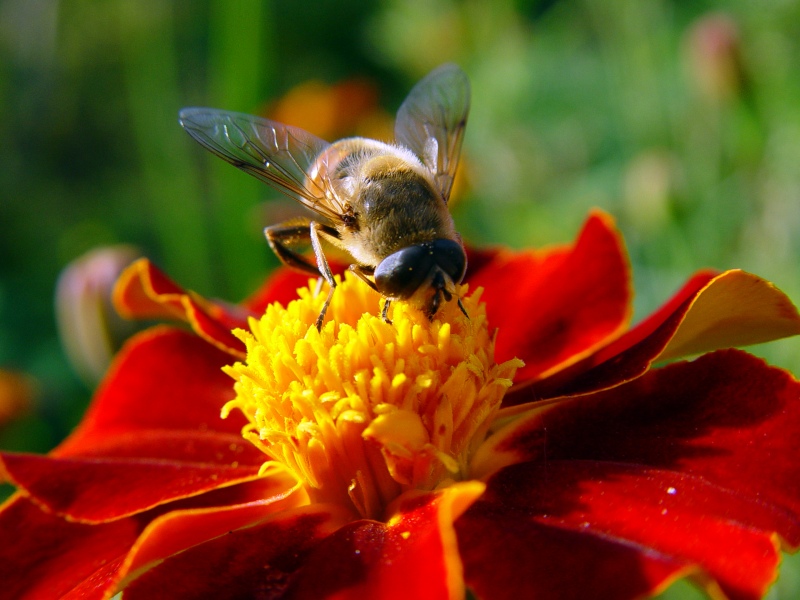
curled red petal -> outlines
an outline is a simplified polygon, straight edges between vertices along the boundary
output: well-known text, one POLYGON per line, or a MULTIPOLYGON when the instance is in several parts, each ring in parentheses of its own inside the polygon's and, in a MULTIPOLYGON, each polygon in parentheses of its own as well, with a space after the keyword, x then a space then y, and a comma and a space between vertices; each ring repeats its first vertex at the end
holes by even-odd
POLYGON ((725 350, 649 372, 643 377, 613 389, 561 402, 530 416, 524 417, 493 436, 476 455, 475 472, 484 476, 508 464, 526 461, 584 460, 643 465, 696 477, 735 494, 742 500, 785 515, 768 526, 753 508, 752 525, 776 531, 792 548, 800 546, 800 448, 795 441, 800 438, 800 385, 791 375, 741 351, 725 350))
POLYGON ((7 478, 48 511, 60 515, 66 516, 75 521, 99 523, 142 512, 162 504, 257 478, 258 466, 240 467, 184 463, 164 460, 59 458, 28 454, 3 453, 0 457, 0 471, 4 471, 7 478))
POLYGON ((529 386, 519 386, 504 399, 504 406, 516 406, 532 401, 561 396, 576 395, 609 388, 641 376, 656 362, 692 353, 764 342, 800 333, 800 315, 787 297, 770 283, 754 275, 733 269, 721 274, 711 271, 699 272, 669 301, 653 315, 610 344, 553 376, 529 386))
POLYGON ((173 319, 186 322, 201 337, 218 348, 239 358, 244 356, 245 350, 243 343, 231 333, 232 328, 247 328, 247 317, 255 315, 250 310, 225 303, 209 301, 194 293, 185 291, 166 276, 146 259, 140 259, 128 267, 120 277, 114 291, 114 303, 121 315, 131 318, 158 319, 173 319))
POLYGON ((511 391, 504 399, 504 407, 520 406, 530 402, 561 396, 576 395, 609 388, 634 379, 645 373, 667 346, 682 323, 694 300, 704 287, 715 275, 711 272, 703 272, 694 276, 675 297, 651 317, 607 346, 563 370, 544 380, 521 385, 511 391))
POLYGON ((143 521, 135 518, 122 519, 100 525, 92 525, 70 522, 41 510, 18 494, 6 503, 0 513, 0 528, 6 537, 0 548, 0 580, 2 584, 1 596, 18 600, 49 600, 53 598, 80 598, 89 600, 103 597, 129 549, 144 527, 143 521))
POLYGON ((246 421, 241 415, 233 414, 224 420, 219 417, 222 406, 234 396, 232 380, 221 371, 221 367, 232 362, 229 355, 216 349, 189 333, 164 327, 157 327, 142 333, 130 340, 116 358, 80 426, 54 453, 59 456, 95 455, 93 448, 98 444, 113 445, 117 436, 151 430, 171 430, 200 433, 214 431, 238 435, 246 421))
POLYGON ((470 268, 466 280, 473 289, 481 285, 485 290, 482 299, 486 302, 489 325, 499 329, 496 344, 496 360, 500 362, 516 357, 524 360, 525 366, 517 371, 516 381, 537 380, 563 369, 605 345, 621 333, 631 317, 631 300, 630 271, 623 243, 610 218, 598 212, 589 217, 573 247, 548 251, 515 253, 508 251, 496 251, 490 255, 470 252, 470 268))
POLYGON ((739 270, 731 270, 717 276, 698 294, 680 327, 657 360, 666 360, 725 348, 752 345, 800 334, 800 314, 786 295, 769 282, 755 275, 739 270))

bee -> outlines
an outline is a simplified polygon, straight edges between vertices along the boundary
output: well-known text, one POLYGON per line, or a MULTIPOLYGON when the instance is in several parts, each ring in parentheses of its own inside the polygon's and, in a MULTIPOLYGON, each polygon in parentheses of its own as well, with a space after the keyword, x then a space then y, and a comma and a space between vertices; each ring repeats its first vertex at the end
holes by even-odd
POLYGON ((456 298, 459 308, 467 315, 455 288, 465 276, 467 260, 461 237, 457 232, 448 205, 462 145, 470 101, 470 87, 466 74, 456 65, 446 64, 434 70, 415 85, 398 110, 395 126, 396 143, 391 144, 356 136, 329 143, 301 129, 256 116, 205 108, 187 108, 180 111, 179 122, 196 141, 221 158, 294 199, 314 213, 314 218, 295 219, 265 228, 266 241, 284 265, 323 278, 330 287, 315 326, 320 329, 337 285, 323 250, 323 243, 337 247, 353 258, 349 269, 385 298, 381 315, 387 323, 391 301, 407 301, 421 309, 432 320, 443 302, 456 298), (305 259, 296 249, 310 242, 317 264, 305 259))

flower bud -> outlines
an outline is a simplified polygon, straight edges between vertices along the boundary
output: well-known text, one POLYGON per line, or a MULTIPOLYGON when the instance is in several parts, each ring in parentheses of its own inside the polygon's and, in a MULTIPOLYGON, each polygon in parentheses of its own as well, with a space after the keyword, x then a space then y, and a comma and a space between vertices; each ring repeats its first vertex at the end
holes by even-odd
POLYGON ((738 95, 744 83, 744 74, 741 58, 741 48, 739 32, 736 22, 727 14, 713 13, 700 18, 690 27, 686 37, 686 59, 690 76, 701 93, 713 101, 724 101, 738 95))
POLYGON ((113 355, 123 342, 142 326, 121 318, 112 306, 111 295, 115 282, 123 269, 141 255, 138 250, 129 246, 114 246, 94 249, 73 261, 62 272, 57 283, 55 303, 58 330, 66 354, 74 369, 88 384, 93 385, 102 377, 113 355))
POLYGON ((0 428, 30 412, 35 394, 36 387, 31 377, 15 371, 0 369, 0 428))

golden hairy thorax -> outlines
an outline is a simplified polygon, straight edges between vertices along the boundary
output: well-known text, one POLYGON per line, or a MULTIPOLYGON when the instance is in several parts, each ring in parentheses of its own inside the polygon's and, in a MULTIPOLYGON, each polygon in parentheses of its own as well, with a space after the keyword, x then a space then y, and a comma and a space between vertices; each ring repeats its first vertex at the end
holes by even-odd
POLYGON ((407 246, 444 238, 454 239, 457 234, 445 201, 437 191, 430 172, 413 153, 401 147, 361 138, 351 138, 334 143, 317 160, 309 175, 312 184, 320 186, 324 180, 331 182, 329 193, 334 194, 350 219, 345 225, 336 225, 343 244, 360 264, 374 266, 391 254, 407 246))

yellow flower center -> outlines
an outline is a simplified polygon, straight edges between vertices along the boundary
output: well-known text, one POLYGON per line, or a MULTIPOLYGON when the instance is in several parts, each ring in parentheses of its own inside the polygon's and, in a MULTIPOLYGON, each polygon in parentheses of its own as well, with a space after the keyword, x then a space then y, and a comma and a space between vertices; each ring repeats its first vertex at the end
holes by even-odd
POLYGON ((405 302, 392 303, 391 325, 380 318, 380 296, 348 272, 335 292, 321 331, 313 327, 326 293, 315 293, 316 282, 310 282, 288 306, 270 305, 261 319, 250 319, 250 332, 239 330, 234 332, 247 346, 246 360, 225 369, 235 380, 236 398, 224 406, 223 417, 236 407, 249 419, 242 434, 271 458, 264 466, 280 463, 305 484, 313 501, 346 504, 364 518, 381 518, 387 505, 406 490, 431 490, 468 477, 469 457, 481 442, 521 361, 515 359, 499 365, 494 363, 494 344, 487 327, 484 305, 479 303, 480 291, 462 299, 469 319, 459 309, 456 302, 446 302, 431 323, 423 313, 405 302))

